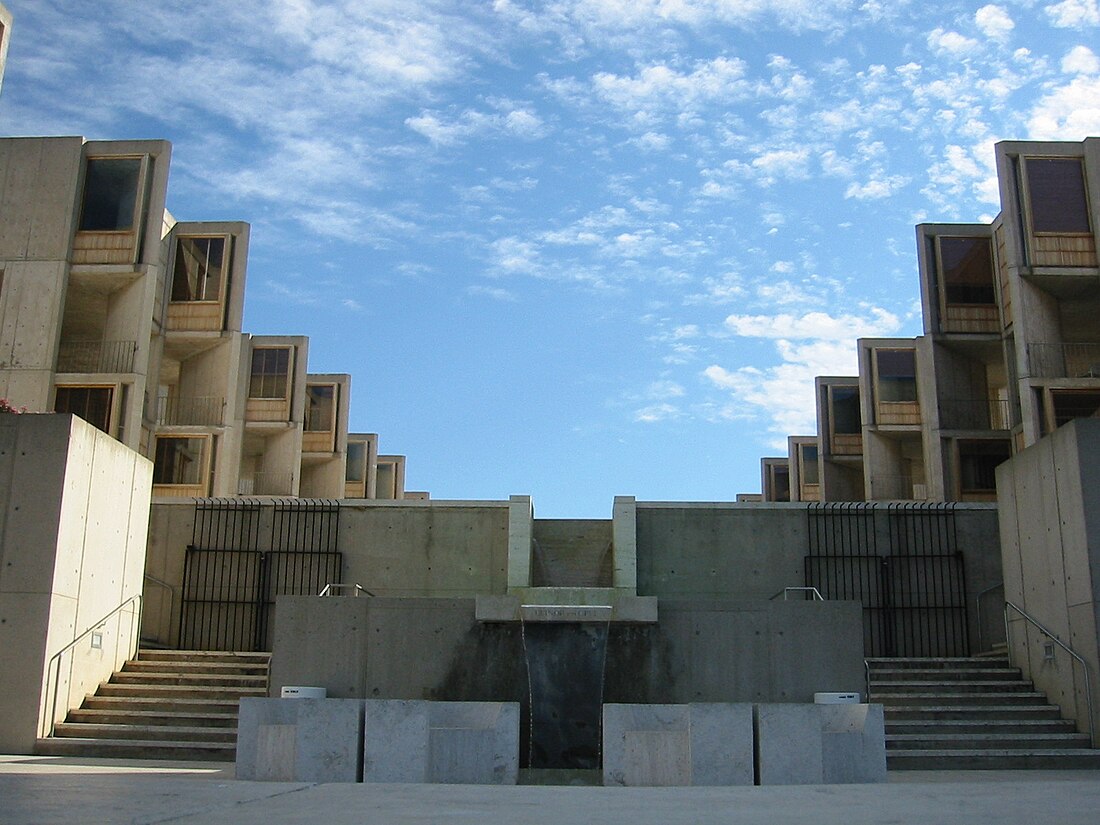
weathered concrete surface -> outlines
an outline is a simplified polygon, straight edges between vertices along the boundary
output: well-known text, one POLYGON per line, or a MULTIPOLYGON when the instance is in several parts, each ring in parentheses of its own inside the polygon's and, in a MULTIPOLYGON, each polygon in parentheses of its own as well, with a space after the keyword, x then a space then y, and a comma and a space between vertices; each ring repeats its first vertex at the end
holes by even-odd
MULTIPOLYGON (((997 476, 1006 599, 1023 608, 1084 658, 1094 675, 1100 667, 1100 461, 1100 419, 1076 419, 998 467, 997 476)), ((1082 671, 1068 654, 1056 647, 1053 659, 1046 659, 1044 648, 1047 638, 1014 612, 1010 613, 1013 659, 1050 699, 1061 706, 1064 715, 1076 720, 1080 731, 1088 730, 1087 699, 1082 671)), ((1100 731, 1100 703, 1094 709, 1094 726, 1100 731)))
POLYGON ((167 763, 106 760, 0 757, 0 795, 5 825, 69 825, 77 810, 81 821, 100 823, 153 823, 267 825, 278 823, 323 823, 327 825, 358 825, 365 821, 398 825, 443 822, 453 825, 587 825, 597 819, 603 825, 692 825, 702 822, 736 822, 740 825, 773 825, 778 822, 801 822, 811 817, 815 825, 875 825, 886 822, 994 825, 1022 822, 1094 825, 1100 805, 1100 771, 960 772, 903 772, 892 774, 889 783, 858 785, 658 788, 278 783, 232 781, 232 768, 218 769, 207 763, 167 763))
POLYGON ((518 703, 483 702, 435 702, 392 700, 366 700, 363 754, 363 781, 369 783, 404 782, 417 783, 515 785, 518 776, 520 709, 518 703))
POLYGON ((240 702, 236 759, 237 778, 266 781, 357 782, 361 777, 361 748, 364 720, 363 701, 350 699, 267 699, 244 697, 240 702))
MULTIPOLYGON (((35 740, 52 722, 57 662, 51 667, 51 658, 141 590, 152 471, 152 463, 73 415, 0 415, 0 529, 0 698, 0 751, 30 754, 35 740)), ((103 623, 97 640, 88 635, 65 655, 57 685, 56 718, 61 718, 125 661, 140 611, 136 602, 103 623)))
POLYGON ((863 783, 885 782, 887 777, 883 707, 871 704, 760 704, 755 707, 755 732, 758 757, 757 780, 760 785, 863 783))
POLYGON ((751 704, 696 703, 677 705, 641 705, 605 704, 603 708, 603 778, 605 786, 713 786, 752 785, 754 781, 753 736, 753 709, 751 704))

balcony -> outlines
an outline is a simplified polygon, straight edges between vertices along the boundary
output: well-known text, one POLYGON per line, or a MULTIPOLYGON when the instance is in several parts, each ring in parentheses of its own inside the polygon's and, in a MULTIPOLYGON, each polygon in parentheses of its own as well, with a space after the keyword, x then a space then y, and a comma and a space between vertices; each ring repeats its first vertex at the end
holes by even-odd
POLYGON ((940 426, 944 429, 971 430, 1011 430, 1010 406, 1008 400, 983 398, 945 399, 941 398, 939 402, 940 418, 940 426))
POLYGON ((128 373, 133 371, 137 346, 136 341, 62 341, 59 346, 57 361, 57 373, 128 373))
POLYGON ((224 424, 224 400, 221 396, 171 397, 158 398, 158 408, 156 422, 158 426, 220 426, 224 424))
POLYGON ((1100 378, 1100 343, 1033 343, 1026 346, 1029 377, 1036 378, 1100 378))
POLYGON ((288 472, 282 473, 274 473, 258 472, 240 478, 238 484, 238 495, 248 496, 255 495, 277 495, 288 496, 293 495, 293 473, 288 472))

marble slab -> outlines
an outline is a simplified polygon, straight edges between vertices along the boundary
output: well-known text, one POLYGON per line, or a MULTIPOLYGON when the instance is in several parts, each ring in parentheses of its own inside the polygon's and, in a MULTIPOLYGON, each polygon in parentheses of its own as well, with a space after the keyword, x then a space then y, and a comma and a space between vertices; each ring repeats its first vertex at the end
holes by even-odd
POLYGON ((885 731, 882 705, 871 704, 758 704, 755 709, 755 728, 758 763, 757 782, 762 785, 802 784, 865 783, 886 781, 885 731))
POLYGON ((636 786, 705 786, 752 785, 754 781, 752 705, 747 703, 695 703, 691 704, 605 704, 603 708, 603 785, 636 786))
POLYGON ((518 778, 520 709, 518 703, 490 702, 436 702, 420 700, 366 700, 363 748, 363 781, 374 783, 388 782, 466 784, 515 784, 518 778))
POLYGON ((236 756, 236 778, 253 780, 324 782, 358 782, 361 774, 360 759, 364 715, 362 701, 354 699, 310 699, 242 698, 240 702, 236 756))

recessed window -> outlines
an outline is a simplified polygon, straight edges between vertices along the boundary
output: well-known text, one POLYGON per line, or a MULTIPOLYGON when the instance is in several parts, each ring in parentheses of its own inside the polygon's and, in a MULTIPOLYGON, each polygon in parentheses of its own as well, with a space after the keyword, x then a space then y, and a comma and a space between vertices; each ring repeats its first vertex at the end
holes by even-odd
POLYGON ((769 469, 771 480, 771 484, 772 500, 777 502, 790 501, 790 479, 789 470, 786 464, 771 465, 769 469))
POLYGON ((882 402, 916 402, 917 396, 915 362, 915 351, 911 349, 897 350, 880 349, 875 350, 878 400, 882 402))
POLYGON ((366 464, 366 443, 349 441, 347 447, 345 481, 349 483, 360 483, 365 480, 366 464))
POLYGON ((969 440, 958 442, 960 469, 960 492, 965 493, 985 493, 994 492, 996 488, 995 468, 1011 457, 1010 443, 1006 440, 969 440))
POLYGON ((54 411, 58 413, 67 413, 76 415, 106 433, 110 433, 110 428, 113 393, 113 387, 70 387, 58 386, 56 390, 54 411))
POLYGON ((334 429, 336 389, 335 385, 307 385, 306 394, 306 412, 304 429, 308 432, 330 432, 334 429))
POLYGON ((225 259, 226 237, 181 237, 177 239, 171 300, 177 302, 216 301, 220 299, 225 272, 225 259))
POLYGON ((1091 390, 1053 390, 1051 393, 1055 427, 1059 427, 1077 418, 1100 417, 1100 392, 1091 390))
POLYGON ((1027 158, 1025 162, 1029 205, 1032 231, 1036 233, 1086 233, 1091 232, 1083 166, 1080 158, 1027 158))
POLYGON ((159 485, 198 485, 202 484, 203 462, 203 450, 207 439, 203 437, 169 436, 157 436, 154 464, 153 483, 159 485))
POLYGON ((839 435, 856 435, 861 433, 861 417, 859 391, 857 386, 829 386, 832 432, 839 435))
POLYGON ((817 444, 803 444, 799 446, 801 470, 801 483, 806 484, 819 484, 818 449, 817 444))
POLYGON ((140 158, 103 158, 87 160, 83 201, 79 229, 86 231, 121 231, 133 229, 139 186, 140 175, 142 162, 140 158))
POLYGON ((949 304, 970 304, 989 305, 995 303, 994 282, 991 239, 979 237, 941 237, 937 239, 945 302, 949 304))
POLYGON ((249 397, 257 399, 285 399, 287 395, 290 358, 290 348, 258 348, 253 350, 250 381, 249 397))

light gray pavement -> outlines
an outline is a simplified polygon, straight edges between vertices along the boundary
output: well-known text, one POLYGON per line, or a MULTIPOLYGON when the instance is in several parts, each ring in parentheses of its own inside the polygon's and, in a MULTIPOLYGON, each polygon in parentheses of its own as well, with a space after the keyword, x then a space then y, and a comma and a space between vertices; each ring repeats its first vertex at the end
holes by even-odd
POLYGON ((278 783, 235 781, 230 767, 205 764, 17 756, 0 756, 0 825, 108 825, 114 823, 240 823, 302 823, 318 825, 431 823, 435 825, 621 825, 725 823, 806 823, 816 825, 879 823, 1035 825, 1100 823, 1100 771, 898 772, 886 784, 723 788, 670 788, 516 787, 278 783))

